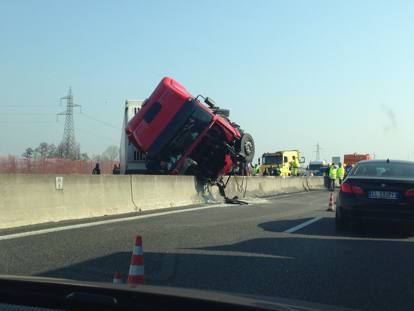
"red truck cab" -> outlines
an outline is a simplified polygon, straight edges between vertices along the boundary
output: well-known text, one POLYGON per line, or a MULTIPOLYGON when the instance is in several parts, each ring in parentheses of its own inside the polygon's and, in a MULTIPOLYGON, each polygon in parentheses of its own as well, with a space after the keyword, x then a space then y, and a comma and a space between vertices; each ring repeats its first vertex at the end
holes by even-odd
POLYGON ((214 179, 231 171, 235 164, 251 162, 254 155, 254 142, 250 134, 244 134, 237 124, 231 122, 228 118, 226 111, 218 108, 209 98, 205 98, 205 102, 208 106, 201 103, 198 98, 193 97, 181 84, 171 78, 165 77, 144 104, 139 112, 131 119, 126 128, 127 137, 137 148, 146 153, 148 171, 152 173, 194 175, 205 178, 214 179))

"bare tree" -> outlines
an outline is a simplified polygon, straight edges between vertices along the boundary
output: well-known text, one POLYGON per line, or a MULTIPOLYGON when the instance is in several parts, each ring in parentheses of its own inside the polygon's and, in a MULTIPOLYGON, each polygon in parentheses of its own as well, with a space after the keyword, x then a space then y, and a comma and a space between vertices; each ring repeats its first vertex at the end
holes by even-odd
POLYGON ((110 145, 112 146, 108 146, 102 154, 101 157, 102 160, 110 160, 115 161, 119 159, 119 147, 115 145, 110 145))
POLYGON ((41 142, 38 147, 34 149, 34 157, 37 158, 46 158, 48 154, 49 150, 49 145, 45 142, 41 142))
POLYGON ((22 157, 29 158, 31 158, 33 155, 34 151, 30 146, 28 149, 27 147, 25 151, 22 155, 22 157))
POLYGON ((72 149, 68 148, 68 146, 61 142, 57 148, 57 153, 58 157, 67 159, 78 160, 80 159, 80 145, 78 144, 72 149), (70 151, 70 152, 68 151, 69 149, 70 151))
MULTIPOLYGON (((34 148, 34 149, 30 147, 25 149, 25 152, 21 155, 24 157, 30 158, 32 157, 36 159, 43 158, 50 158, 63 157, 62 151, 62 147, 60 144, 57 148, 55 144, 49 144, 45 142, 41 142, 38 147, 34 148)), ((76 158, 79 158, 79 154, 78 157, 76 158)))
POLYGON ((91 157, 92 160, 97 161, 103 160, 101 155, 99 155, 93 154, 91 157))
POLYGON ((90 159, 87 153, 81 153, 80 156, 80 160, 85 160, 83 161, 87 160, 91 160, 90 159))
POLYGON ((50 144, 48 149, 47 156, 49 158, 53 158, 58 157, 58 150, 56 146, 54 144, 50 144))

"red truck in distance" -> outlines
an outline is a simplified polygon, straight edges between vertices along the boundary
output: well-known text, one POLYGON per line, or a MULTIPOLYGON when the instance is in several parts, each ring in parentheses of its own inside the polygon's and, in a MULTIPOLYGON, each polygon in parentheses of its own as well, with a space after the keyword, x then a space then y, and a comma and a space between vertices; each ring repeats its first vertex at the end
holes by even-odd
POLYGON ((243 165, 253 160, 255 148, 252 136, 246 133, 235 123, 229 120, 229 111, 216 106, 210 98, 201 96, 194 97, 181 84, 169 77, 164 77, 150 97, 146 100, 141 109, 129 122, 125 130, 129 141, 146 154, 148 172, 155 174, 194 175, 205 180, 216 181, 219 177, 228 173, 237 165, 243 165), (204 105, 198 98, 204 99, 204 105))
POLYGON ((371 155, 369 154, 359 154, 356 153, 352 154, 345 154, 343 163, 344 163, 347 165, 352 165, 364 160, 371 160, 373 159, 371 155))

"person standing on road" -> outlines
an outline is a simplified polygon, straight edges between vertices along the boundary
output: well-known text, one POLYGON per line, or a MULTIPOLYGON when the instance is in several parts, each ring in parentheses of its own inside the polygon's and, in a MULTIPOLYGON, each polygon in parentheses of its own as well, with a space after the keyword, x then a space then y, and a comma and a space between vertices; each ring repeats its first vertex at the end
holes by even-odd
POLYGON ((297 160, 295 156, 291 157, 293 158, 292 163, 292 176, 298 176, 299 168, 299 163, 298 158, 297 160))
POLYGON ((339 163, 339 167, 337 171, 337 177, 339 181, 339 185, 342 185, 342 182, 344 178, 345 174, 345 170, 342 164, 343 163, 339 163))
POLYGON ((252 169, 252 176, 257 176, 259 173, 259 168, 258 164, 255 164, 252 169))
POLYGON ((348 175, 349 173, 352 169, 352 165, 351 164, 347 164, 345 168, 345 175, 348 175))
POLYGON ((256 176, 259 176, 260 172, 260 163, 256 164, 255 168, 255 172, 256 176))
POLYGON ((330 189, 330 180, 329 175, 330 165, 326 165, 328 166, 324 167, 321 169, 324 180, 324 185, 329 191, 330 189))
POLYGON ((332 164, 329 170, 330 186, 330 190, 333 191, 335 190, 335 182, 337 178, 337 169, 336 165, 332 164))
POLYGON ((275 172, 275 176, 281 176, 281 172, 280 167, 279 165, 276 165, 275 172))
POLYGON ((100 169, 99 163, 96 163, 96 164, 93 170, 92 169, 92 174, 95 175, 100 175, 101 172, 100 169))

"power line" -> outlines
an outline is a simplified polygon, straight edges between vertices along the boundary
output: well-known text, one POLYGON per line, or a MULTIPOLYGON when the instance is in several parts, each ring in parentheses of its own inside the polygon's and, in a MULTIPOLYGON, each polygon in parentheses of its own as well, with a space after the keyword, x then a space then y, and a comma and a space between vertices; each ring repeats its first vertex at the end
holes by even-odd
POLYGON ((7 112, 5 113, 0 113, 0 117, 2 115, 14 115, 18 116, 25 115, 57 115, 54 113, 49 113, 33 112, 13 112, 9 113, 7 112))
MULTIPOLYGON (((19 116, 17 117, 24 116, 48 116, 52 115, 55 116, 56 114, 55 113, 51 113, 31 112, 22 112, 16 113, 18 112, 6 113, 1 113, 0 111, 0 117, 3 116, 19 116)), ((116 126, 108 122, 98 119, 87 114, 83 112, 80 112, 80 115, 84 116, 86 118, 94 121, 106 126, 115 130, 119 131, 123 130, 119 127, 116 127, 116 126)), ((64 115, 67 113, 63 112, 56 115, 64 115)), ((26 121, 24 122, 28 122, 30 121, 26 121)))
POLYGON ((79 113, 89 119, 93 120, 107 126, 117 130, 120 130, 120 128, 115 126, 115 125, 112 124, 102 120, 100 120, 96 118, 84 113, 84 112, 79 113))
POLYGON ((56 105, 20 105, 22 104, 14 105, 4 105, 0 104, 0 108, 5 107, 9 108, 12 107, 20 108, 21 107, 32 107, 34 108, 43 107, 56 108, 56 105))
MULTIPOLYGON (((30 121, 25 121, 24 120, 23 125, 28 124, 54 124, 57 122, 53 121, 38 121, 28 120, 30 121)), ((15 121, 9 120, 0 120, 1 125, 2 124, 6 123, 15 124, 19 126, 22 126, 22 124, 15 121)))
POLYGON ((76 130, 82 132, 100 139, 104 139, 108 141, 114 142, 115 138, 113 139, 109 138, 108 136, 102 135, 97 134, 92 132, 91 131, 82 129, 83 128, 76 127, 76 130))

